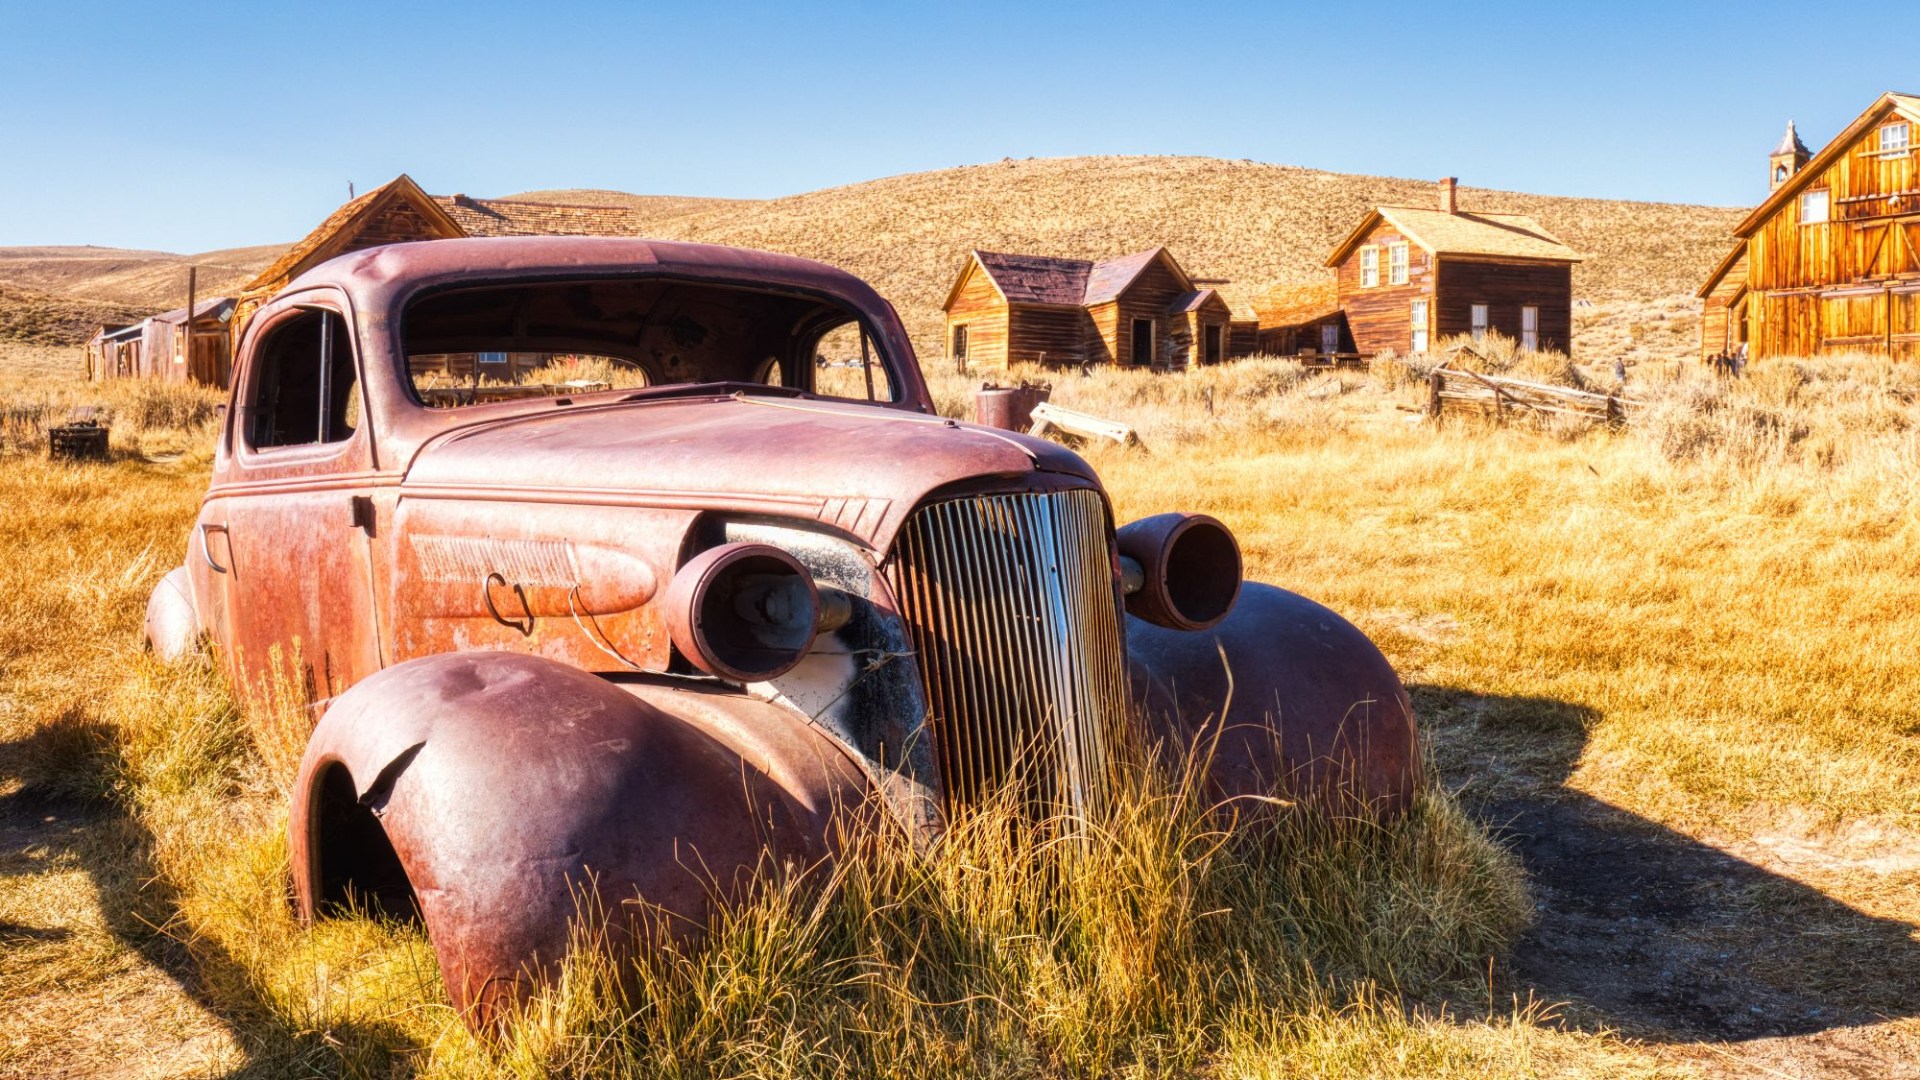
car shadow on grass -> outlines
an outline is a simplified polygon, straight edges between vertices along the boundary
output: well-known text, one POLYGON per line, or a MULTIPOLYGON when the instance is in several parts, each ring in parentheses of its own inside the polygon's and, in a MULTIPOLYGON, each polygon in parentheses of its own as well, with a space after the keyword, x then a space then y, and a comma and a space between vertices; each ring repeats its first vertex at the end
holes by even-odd
MULTIPOLYGON (((105 730, 72 713, 0 746, 0 811, 0 877, 32 875, 54 867, 79 867, 89 877, 102 924, 114 940, 166 977, 229 1032, 244 1061, 223 1075, 234 1080, 263 1080, 291 1075, 331 1075, 345 1066, 356 1073, 403 1077, 413 1071, 408 1058, 388 1052, 408 1045, 397 1029, 297 1031, 259 993, 241 962, 209 938, 191 938, 179 929, 179 896, 154 864, 154 835, 108 791, 105 768, 113 751, 105 730)), ((0 923, 0 945, 11 948, 62 941, 74 935, 72 928, 36 923, 0 923)), ((75 1023, 85 1023, 94 1008, 114 1009, 126 1003, 89 997, 87 985, 71 985, 75 1023)), ((59 1047, 42 1048, 57 1057, 59 1047)))
POLYGON ((1538 902, 1535 925, 1516 946, 1509 973, 1514 990, 1567 1005, 1567 1020, 1655 1041, 1742 1040, 1809 1034, 1920 1015, 1920 948, 1913 925, 1862 913, 1816 890, 1565 785, 1599 716, 1589 708, 1552 699, 1480 695, 1456 688, 1417 685, 1409 688, 1447 786, 1519 856, 1538 902))

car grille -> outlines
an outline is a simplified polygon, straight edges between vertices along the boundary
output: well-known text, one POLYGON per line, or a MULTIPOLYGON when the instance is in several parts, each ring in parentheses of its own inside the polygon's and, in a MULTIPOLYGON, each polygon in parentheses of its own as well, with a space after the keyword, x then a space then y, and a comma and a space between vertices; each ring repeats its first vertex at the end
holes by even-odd
POLYGON ((1102 796, 1107 778, 1108 748, 1126 708, 1126 678, 1106 508, 1097 491, 983 496, 936 503, 918 509, 903 529, 889 565, 890 582, 912 637, 932 717, 936 756, 950 805, 972 805, 1014 784, 1021 802, 1043 813, 1061 810, 1084 812, 1102 796))

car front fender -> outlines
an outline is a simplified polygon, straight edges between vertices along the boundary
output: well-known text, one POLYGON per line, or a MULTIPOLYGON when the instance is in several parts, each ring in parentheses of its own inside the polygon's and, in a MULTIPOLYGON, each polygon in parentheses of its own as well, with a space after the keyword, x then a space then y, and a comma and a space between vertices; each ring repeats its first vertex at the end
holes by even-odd
POLYGON ((1319 603, 1269 585, 1247 582, 1229 616, 1211 629, 1191 632, 1163 628, 1129 616, 1127 638, 1134 695, 1153 732, 1178 752, 1193 751, 1205 765, 1204 775, 1217 799, 1277 796, 1312 799, 1340 813, 1366 806, 1385 815, 1399 812, 1410 802, 1420 773, 1417 728, 1410 701, 1392 665, 1359 629, 1319 603))
POLYGON ((734 694, 686 692, 691 709, 669 711, 676 695, 655 691, 650 702, 605 679, 543 658, 500 652, 447 653, 403 663, 366 678, 335 700, 315 730, 300 768, 292 804, 291 855, 298 912, 309 920, 352 895, 403 914, 410 908, 424 920, 453 1003, 479 1025, 556 975, 574 924, 589 901, 606 919, 615 951, 637 947, 642 923, 664 914, 670 933, 694 937, 706 926, 710 904, 735 899, 764 860, 806 866, 831 855, 834 811, 865 799, 866 777, 837 746, 791 711, 734 694))

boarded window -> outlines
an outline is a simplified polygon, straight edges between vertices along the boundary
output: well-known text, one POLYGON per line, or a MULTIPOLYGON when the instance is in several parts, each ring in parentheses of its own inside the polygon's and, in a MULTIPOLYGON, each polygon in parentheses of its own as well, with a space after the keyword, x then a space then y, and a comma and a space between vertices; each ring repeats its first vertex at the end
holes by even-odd
POLYGON ((964 324, 952 327, 951 359, 963 364, 967 361, 968 327, 964 324))
POLYGON ((1489 309, 1487 304, 1472 304, 1471 309, 1471 337, 1476 342, 1483 342, 1489 327, 1489 309))
POLYGON ((1372 288, 1379 284, 1379 250, 1377 246, 1369 245, 1360 248, 1360 285, 1364 288, 1372 288))
POLYGON ((1389 283, 1393 285, 1403 285, 1409 282, 1409 253, 1408 244, 1403 241, 1389 245, 1389 283))
POLYGON ((1829 220, 1829 192, 1824 188, 1803 193, 1800 198, 1800 223, 1804 225, 1824 223, 1829 220))
POLYGON ((1533 351, 1538 349, 1538 334, 1539 308, 1535 306, 1523 306, 1521 310, 1522 317, 1521 334, 1521 346, 1523 350, 1533 351))
POLYGON ((1412 351, 1417 354, 1424 354, 1428 349, 1429 302, 1425 299, 1417 299, 1411 302, 1410 321, 1412 332, 1412 351))

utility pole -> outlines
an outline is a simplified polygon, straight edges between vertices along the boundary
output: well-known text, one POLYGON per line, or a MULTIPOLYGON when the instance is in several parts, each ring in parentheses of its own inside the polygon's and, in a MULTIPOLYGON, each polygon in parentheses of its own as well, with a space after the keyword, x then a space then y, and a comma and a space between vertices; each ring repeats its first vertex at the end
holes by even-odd
POLYGON ((187 369, 184 374, 191 378, 192 372, 195 314, 197 283, 197 266, 190 266, 189 271, 187 305, 184 323, 183 359, 187 369))

